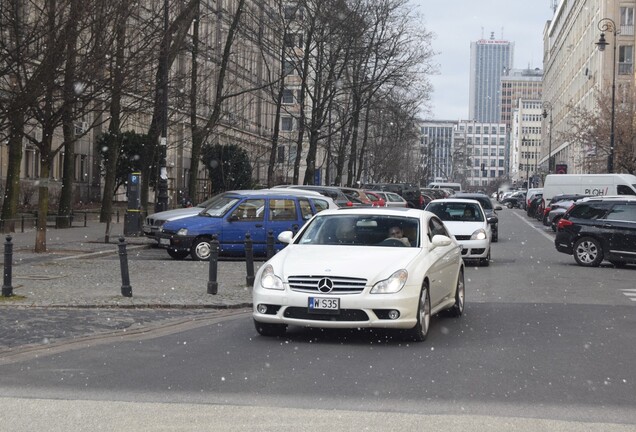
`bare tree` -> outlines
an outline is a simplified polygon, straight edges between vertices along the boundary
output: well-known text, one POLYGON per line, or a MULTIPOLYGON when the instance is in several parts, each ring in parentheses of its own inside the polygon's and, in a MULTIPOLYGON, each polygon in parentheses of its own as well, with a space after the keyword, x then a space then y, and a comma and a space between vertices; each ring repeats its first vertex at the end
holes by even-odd
MULTIPOLYGON (((596 109, 588 109, 578 106, 568 105, 571 119, 567 129, 552 137, 556 142, 567 141, 574 145, 581 157, 577 162, 586 171, 592 173, 601 173, 606 171, 610 145, 611 96, 599 92, 596 96, 596 109)), ((621 92, 622 100, 615 105, 615 135, 614 162, 618 172, 627 172, 632 174, 636 172, 636 116, 634 95, 628 88, 626 92, 621 92)))

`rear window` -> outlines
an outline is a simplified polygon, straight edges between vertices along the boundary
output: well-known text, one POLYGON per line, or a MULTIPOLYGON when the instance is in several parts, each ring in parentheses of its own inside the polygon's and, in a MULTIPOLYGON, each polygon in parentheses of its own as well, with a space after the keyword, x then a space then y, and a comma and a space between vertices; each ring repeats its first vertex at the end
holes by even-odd
POLYGON ((636 222, 636 204, 616 204, 611 210, 605 219, 612 220, 621 221, 636 222))
POLYGON ((598 204, 584 204, 586 203, 577 205, 570 210, 568 218, 570 219, 574 218, 588 220, 594 220, 602 218, 607 212, 608 208, 606 205, 598 204))

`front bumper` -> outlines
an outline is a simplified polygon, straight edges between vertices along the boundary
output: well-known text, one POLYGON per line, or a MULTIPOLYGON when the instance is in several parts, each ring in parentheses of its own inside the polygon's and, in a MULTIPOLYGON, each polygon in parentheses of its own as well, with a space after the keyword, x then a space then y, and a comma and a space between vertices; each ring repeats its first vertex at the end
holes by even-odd
POLYGON ((458 242, 462 247, 462 258, 467 259, 476 259, 485 258, 489 255, 490 243, 488 239, 482 240, 458 240, 458 242))
POLYGON ((277 324, 283 324, 307 327, 334 328, 380 328, 409 329, 414 327, 417 321, 417 312, 420 290, 419 286, 405 286, 400 292, 393 294, 369 294, 371 287, 367 286, 362 293, 333 295, 325 294, 314 294, 292 291, 285 282, 285 290, 279 291, 261 288, 256 281, 253 293, 253 319, 259 322, 277 324), (340 308, 338 314, 326 313, 310 313, 308 306, 309 297, 339 298, 340 308), (391 320, 388 316, 389 310, 395 310, 399 311, 399 317, 391 320), (267 305, 267 313, 260 313, 256 310, 260 304, 267 305))
POLYGON ((168 249, 172 249, 178 251, 190 251, 195 237, 193 236, 180 236, 172 234, 168 234, 161 232, 157 232, 154 237, 158 242, 159 246, 168 249))

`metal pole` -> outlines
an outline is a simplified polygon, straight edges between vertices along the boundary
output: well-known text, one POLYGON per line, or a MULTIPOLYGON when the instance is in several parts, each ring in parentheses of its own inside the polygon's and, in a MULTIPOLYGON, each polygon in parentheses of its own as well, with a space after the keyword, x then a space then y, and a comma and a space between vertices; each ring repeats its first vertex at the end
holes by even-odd
POLYGON ((167 154, 168 105, 168 101, 169 51, 170 42, 169 35, 169 0, 164 0, 164 30, 163 41, 161 49, 162 60, 160 77, 161 81, 161 109, 161 123, 162 131, 160 141, 160 170, 157 185, 157 189, 158 193, 155 208, 155 212, 160 212, 168 209, 168 185, 167 164, 166 160, 167 154))
POLYGON ((122 296, 127 297, 132 297, 132 288, 130 284, 129 271, 127 257, 125 237, 121 236, 119 238, 119 244, 118 246, 119 250, 120 264, 122 280, 121 292, 122 296))
POLYGON ((613 173, 614 169, 614 151, 615 129, 615 95, 616 63, 616 37, 617 33, 615 29, 614 34, 613 57, 612 82, 612 90, 611 113, 611 123, 610 142, 610 146, 607 164, 607 173, 613 173))
POLYGON ((215 295, 218 293, 217 270, 218 263, 219 249, 219 243, 216 234, 213 234, 210 244, 209 272, 209 279, 207 287, 207 293, 215 295))
POLYGON ((266 258, 269 259, 274 256, 275 253, 274 242, 273 230, 269 229, 267 233, 266 244, 266 258))
POLYGON ((255 278, 254 273, 254 261, 253 246, 253 242, 251 238, 251 235, 248 231, 245 235, 245 243, 246 269, 247 274, 246 279, 246 286, 253 286, 255 278))
POLYGON ((9 297, 13 296, 12 277, 12 238, 10 235, 6 235, 6 241, 4 251, 4 280, 2 288, 2 297, 9 297))
POLYGON ((553 169, 552 158, 551 150, 552 146, 552 119, 553 121, 552 113, 552 109, 550 109, 550 119, 549 123, 550 127, 549 136, 549 144, 548 165, 548 174, 551 174, 553 169))

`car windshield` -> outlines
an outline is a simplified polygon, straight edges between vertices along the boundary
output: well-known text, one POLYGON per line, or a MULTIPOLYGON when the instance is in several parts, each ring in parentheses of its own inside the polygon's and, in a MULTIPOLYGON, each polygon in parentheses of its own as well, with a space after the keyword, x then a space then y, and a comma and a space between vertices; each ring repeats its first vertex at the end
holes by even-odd
POLYGON ((368 246, 382 246, 395 247, 414 246, 419 247, 420 228, 419 219, 411 217, 405 217, 389 215, 337 215, 316 216, 295 242, 304 245, 345 245, 368 246))
POLYGON ((224 216, 241 198, 225 195, 219 195, 213 199, 211 203, 200 213, 202 215, 218 217, 224 216))
POLYGON ((479 206, 479 205, 468 202, 440 202, 438 203, 430 202, 426 208, 427 211, 431 211, 444 221, 484 221, 484 216, 479 206))

